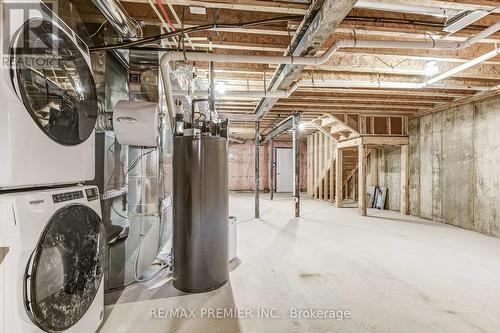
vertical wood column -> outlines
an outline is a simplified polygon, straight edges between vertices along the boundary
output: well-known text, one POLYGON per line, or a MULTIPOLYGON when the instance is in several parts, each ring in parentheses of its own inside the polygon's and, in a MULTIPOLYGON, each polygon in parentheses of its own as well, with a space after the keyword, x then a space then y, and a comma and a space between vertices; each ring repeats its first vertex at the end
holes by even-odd
POLYGON ((334 141, 330 139, 329 141, 330 143, 330 156, 333 157, 329 160, 331 161, 329 167, 329 178, 330 182, 329 187, 330 193, 329 191, 330 199, 330 203, 334 203, 335 183, 335 155, 334 157, 335 151, 335 146, 334 141))
POLYGON ((274 147, 272 138, 269 142, 269 182, 270 196, 270 200, 273 200, 274 191, 275 177, 275 170, 274 151, 274 147))
POLYGON ((313 198, 317 198, 318 172, 318 133, 313 134, 313 198))
POLYGON ((310 134, 307 138, 307 162, 306 160, 307 166, 307 196, 312 197, 312 146, 312 137, 310 134))
POLYGON ((367 216, 367 188, 366 184, 367 164, 366 149, 366 145, 360 144, 358 147, 358 182, 359 190, 358 188, 359 206, 359 211, 362 216, 367 216))
POLYGON ((318 196, 320 200, 323 200, 323 187, 324 181, 323 177, 324 157, 324 134, 320 132, 319 133, 319 170, 318 174, 319 188, 319 192, 318 196))
POLYGON ((338 208, 342 208, 343 204, 343 188, 342 179, 343 181, 342 166, 343 154, 342 150, 338 149, 336 149, 335 164, 335 199, 336 207, 338 208))
POLYGON ((300 123, 300 117, 299 113, 294 113, 293 118, 292 136, 293 144, 293 150, 294 160, 293 164, 294 170, 294 182, 293 180, 294 188, 294 205, 295 217, 300 217, 300 149, 300 135, 299 131, 300 123))
POLYGON ((404 144, 401 148, 401 202, 400 204, 401 214, 408 215, 409 213, 409 146, 404 144))
POLYGON ((370 178, 369 185, 372 186, 378 186, 378 150, 378 148, 371 149, 370 156, 370 178))
POLYGON ((260 128, 260 124, 257 120, 257 122, 255 122, 255 217, 257 220, 260 216, 259 198, 260 184, 260 158, 259 154, 260 146, 259 148, 260 134, 259 135, 260 128))

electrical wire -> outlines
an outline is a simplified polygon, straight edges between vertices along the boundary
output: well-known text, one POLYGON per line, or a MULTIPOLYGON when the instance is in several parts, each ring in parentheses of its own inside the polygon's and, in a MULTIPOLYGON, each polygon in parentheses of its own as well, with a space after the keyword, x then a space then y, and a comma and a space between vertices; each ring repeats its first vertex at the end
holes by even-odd
POLYGON ((125 179, 131 170, 132 171, 138 164, 142 158, 143 157, 155 151, 158 148, 154 148, 142 154, 138 157, 137 158, 128 169, 124 176, 125 179))
POLYGON ((123 43, 99 46, 89 48, 90 52, 94 52, 128 48, 160 40, 171 37, 187 34, 194 32, 205 31, 219 28, 232 29, 243 29, 256 26, 295 20, 301 20, 303 16, 284 16, 286 17, 281 17, 270 19, 255 21, 242 23, 226 24, 206 24, 184 29, 178 30, 136 40, 123 43))
POLYGON ((91 38, 98 34, 108 21, 106 21, 108 20, 104 21, 92 35, 90 35, 90 39, 91 38))

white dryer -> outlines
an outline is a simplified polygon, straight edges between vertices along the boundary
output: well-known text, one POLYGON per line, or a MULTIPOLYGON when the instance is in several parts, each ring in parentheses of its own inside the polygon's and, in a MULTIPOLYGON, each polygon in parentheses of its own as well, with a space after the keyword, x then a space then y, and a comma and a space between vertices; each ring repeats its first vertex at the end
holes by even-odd
POLYGON ((22 332, 27 333, 55 332, 88 333, 97 331, 103 317, 104 301, 103 265, 105 261, 105 238, 100 214, 100 201, 97 187, 87 186, 78 186, 66 188, 0 194, 0 333, 22 332))
POLYGON ((29 0, 0 0, 0 49, 2 58, 0 68, 0 190, 62 184, 73 184, 94 179, 95 167, 94 130, 98 109, 95 84, 91 70, 90 58, 87 45, 47 7, 39 1, 29 0))

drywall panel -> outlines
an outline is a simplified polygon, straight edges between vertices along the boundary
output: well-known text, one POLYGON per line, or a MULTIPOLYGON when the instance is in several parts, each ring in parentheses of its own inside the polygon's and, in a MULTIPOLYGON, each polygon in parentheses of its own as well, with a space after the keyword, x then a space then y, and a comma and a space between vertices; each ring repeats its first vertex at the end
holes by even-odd
POLYGON ((500 215, 499 217, 500 192, 500 96, 477 104, 474 113, 474 146, 475 180, 474 185, 475 189, 474 204, 474 229, 479 232, 500 237, 500 215))
POLYGON ((473 168, 474 164, 473 141, 473 119, 474 109, 472 104, 467 104, 462 106, 453 108, 443 112, 442 141, 441 178, 441 185, 443 190, 441 194, 441 205, 443 219, 448 223, 469 229, 473 228, 473 208, 474 175, 473 168))

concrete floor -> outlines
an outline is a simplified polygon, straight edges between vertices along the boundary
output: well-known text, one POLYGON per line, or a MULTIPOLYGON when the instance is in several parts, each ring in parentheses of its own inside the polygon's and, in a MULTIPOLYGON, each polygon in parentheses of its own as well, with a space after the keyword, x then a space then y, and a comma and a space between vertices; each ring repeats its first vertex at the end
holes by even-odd
MULTIPOLYGON (((233 266, 230 283, 216 291, 204 294, 188 295, 177 292, 164 276, 146 285, 135 286, 118 295, 116 305, 107 307, 105 322, 100 332, 184 332, 188 333, 291 332, 500 332, 500 239, 445 225, 386 211, 369 210, 369 217, 360 217, 355 208, 340 209, 312 200, 303 200, 301 219, 292 218, 292 201, 281 194, 272 204, 266 197, 261 200, 261 221, 253 220, 253 194, 231 194, 230 212, 238 217, 239 257, 242 263, 233 266), (348 319, 304 319, 290 318, 294 310, 311 308, 341 311, 348 319), (239 318, 208 319, 210 308, 236 308, 243 312, 249 308, 247 315, 240 314, 239 318), (161 319, 150 318, 158 308, 166 310, 170 308, 179 309, 178 318, 169 318, 168 313, 156 312, 161 319), (259 308, 273 309, 271 313, 281 318, 256 318, 259 308), (184 315, 189 316, 189 309, 195 310, 195 319, 180 318, 184 315)), ((328 311, 327 315, 340 315, 328 311)))

